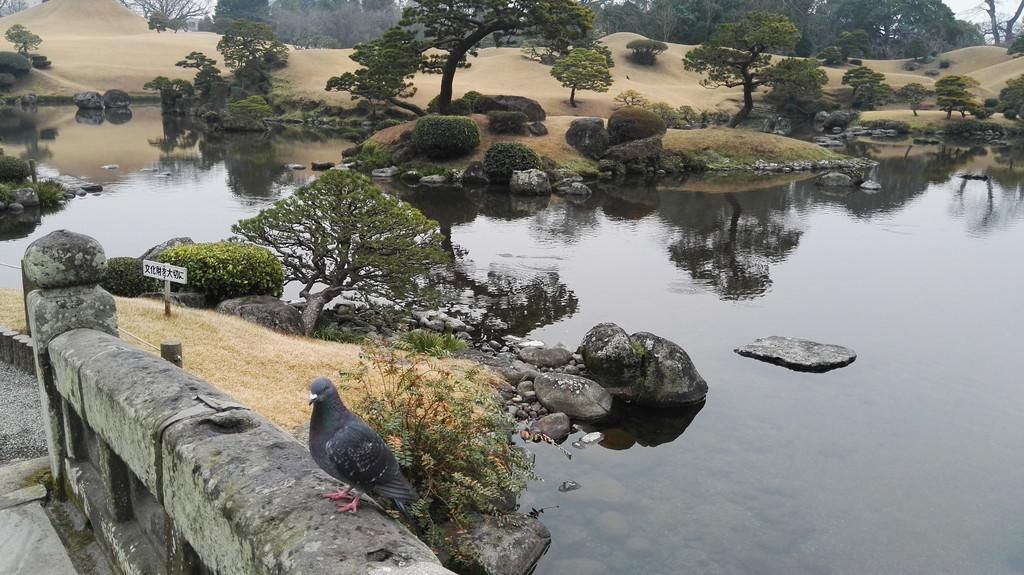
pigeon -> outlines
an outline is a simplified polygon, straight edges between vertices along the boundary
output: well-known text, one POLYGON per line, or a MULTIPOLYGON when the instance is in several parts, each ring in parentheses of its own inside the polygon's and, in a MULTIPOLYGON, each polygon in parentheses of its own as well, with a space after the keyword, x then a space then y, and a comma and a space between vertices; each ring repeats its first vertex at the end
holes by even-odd
POLYGON ((399 511, 408 518, 406 504, 419 499, 415 489, 401 473, 398 462, 386 442, 357 415, 346 408, 331 380, 320 376, 311 383, 309 401, 313 408, 310 425, 309 448, 314 461, 331 476, 345 483, 349 487, 322 495, 332 501, 349 501, 337 507, 338 512, 358 512, 361 493, 367 493, 391 500, 399 511))

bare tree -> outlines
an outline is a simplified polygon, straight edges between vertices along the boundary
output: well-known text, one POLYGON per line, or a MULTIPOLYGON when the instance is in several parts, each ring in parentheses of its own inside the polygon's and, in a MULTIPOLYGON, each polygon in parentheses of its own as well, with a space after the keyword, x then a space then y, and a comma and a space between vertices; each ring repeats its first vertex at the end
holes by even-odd
POLYGON ((0 17, 10 15, 28 8, 27 2, 24 0, 0 0, 0 17))
POLYGON ((164 15, 169 20, 178 20, 185 21, 207 15, 209 11, 210 0, 121 0, 122 4, 131 9, 139 12, 147 18, 156 13, 164 15))

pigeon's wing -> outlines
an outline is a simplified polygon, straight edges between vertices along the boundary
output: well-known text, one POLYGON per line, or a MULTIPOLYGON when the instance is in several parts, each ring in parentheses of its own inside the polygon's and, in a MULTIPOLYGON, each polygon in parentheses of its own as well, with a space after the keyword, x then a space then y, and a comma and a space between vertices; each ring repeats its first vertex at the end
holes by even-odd
POLYGON ((415 491, 405 478, 401 474, 398 463, 390 449, 381 437, 362 421, 357 420, 341 428, 326 444, 327 454, 340 476, 357 488, 389 498, 410 501, 417 499, 415 491))

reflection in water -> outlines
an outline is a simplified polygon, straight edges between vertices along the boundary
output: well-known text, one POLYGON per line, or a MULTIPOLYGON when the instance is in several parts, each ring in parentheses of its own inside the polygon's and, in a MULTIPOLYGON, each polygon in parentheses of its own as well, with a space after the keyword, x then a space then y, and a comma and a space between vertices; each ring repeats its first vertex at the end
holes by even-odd
POLYGON ((694 405, 662 410, 648 409, 616 401, 611 417, 611 421, 607 424, 602 423, 601 430, 606 435, 600 445, 608 449, 625 450, 637 445, 644 447, 654 447, 675 441, 682 435, 705 405, 704 401, 694 405))
POLYGON ((116 125, 124 124, 131 121, 133 118, 133 113, 131 109, 127 108, 109 108, 104 110, 103 116, 106 121, 116 125))
POLYGON ((0 241, 4 241, 26 237, 32 233, 41 223, 41 214, 39 208, 29 208, 20 213, 15 213, 5 212, 0 215, 0 241))
POLYGON ((89 125, 101 125, 104 121, 104 115, 103 110, 93 109, 80 109, 75 115, 75 120, 77 123, 89 125))

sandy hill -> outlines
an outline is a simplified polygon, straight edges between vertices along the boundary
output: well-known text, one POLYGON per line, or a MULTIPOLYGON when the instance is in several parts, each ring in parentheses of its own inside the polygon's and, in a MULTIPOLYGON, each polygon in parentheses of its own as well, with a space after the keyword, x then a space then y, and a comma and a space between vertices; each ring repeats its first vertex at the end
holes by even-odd
MULTIPOLYGON (((159 75, 189 79, 191 72, 174 67, 174 63, 195 49, 216 58, 217 35, 209 33, 157 33, 149 30, 144 20, 114 0, 52 0, 33 8, 0 20, 0 31, 14 24, 23 24, 44 39, 40 50, 54 62, 52 69, 34 72, 25 90, 69 95, 85 89, 101 90, 116 88, 139 93, 144 83, 159 75)), ((485 93, 514 93, 536 98, 553 115, 607 115, 612 108, 614 95, 633 88, 653 100, 699 108, 735 109, 741 95, 738 89, 707 90, 699 85, 700 76, 683 70, 681 59, 693 46, 671 44, 655 66, 639 66, 628 60, 626 44, 639 35, 619 32, 602 39, 612 50, 617 65, 612 70, 616 82, 608 93, 580 92, 578 108, 567 106, 568 91, 550 76, 550 68, 523 58, 517 48, 483 48, 469 67, 456 75, 455 94, 476 90, 485 93)), ((904 61, 864 61, 866 65, 884 73, 895 87, 914 81, 929 85, 936 79, 925 74, 943 59, 951 61, 950 68, 939 70, 941 74, 968 74, 980 81, 980 96, 996 95, 1008 80, 1024 73, 1024 59, 1009 58, 1001 48, 982 46, 953 51, 913 72, 903 70, 904 61)), ((355 69, 350 50, 293 50, 289 67, 279 73, 283 92, 344 105, 352 103, 348 95, 322 91, 329 77, 355 69)), ((413 100, 423 106, 438 92, 439 75, 419 75, 415 80, 418 91, 413 100)), ((840 78, 850 66, 826 68, 830 91, 844 90, 840 78)))

